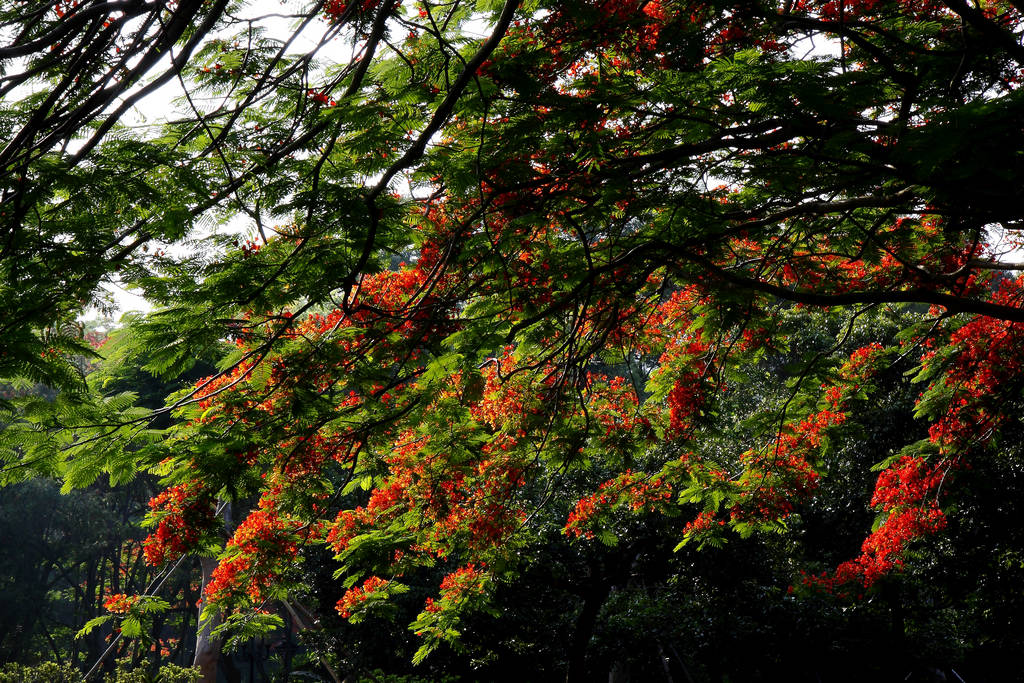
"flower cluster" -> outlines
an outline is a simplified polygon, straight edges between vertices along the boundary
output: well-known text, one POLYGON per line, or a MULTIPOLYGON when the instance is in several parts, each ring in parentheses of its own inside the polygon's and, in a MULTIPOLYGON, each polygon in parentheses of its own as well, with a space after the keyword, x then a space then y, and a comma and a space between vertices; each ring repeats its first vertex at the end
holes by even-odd
POLYGON ((212 528, 214 521, 214 499, 212 494, 201 482, 195 480, 169 488, 149 501, 150 512, 147 519, 156 522, 156 530, 147 537, 144 543, 144 550, 147 563, 158 566, 194 549, 203 535, 212 528))
POLYGON ((360 609, 371 599, 386 597, 386 591, 391 582, 376 576, 370 576, 362 585, 348 589, 336 605, 336 609, 342 618, 349 618, 360 609))
POLYGON ((337 102, 329 94, 325 92, 309 89, 307 92, 308 97, 325 106, 332 107, 336 106, 337 102))
POLYGON ((484 590, 484 584, 488 577, 484 566, 478 567, 474 564, 468 564, 445 576, 440 585, 442 599, 450 603, 461 601, 474 594, 482 594, 484 590))
POLYGON ((714 510, 704 510, 699 513, 691 520, 685 524, 682 530, 682 534, 683 542, 689 543, 695 541, 701 544, 719 535, 727 523, 725 519, 721 519, 714 510))
POLYGON ((594 525, 607 521, 602 516, 612 510, 625 506, 635 513, 655 511, 672 498, 672 487, 664 479, 626 470, 622 475, 601 484, 596 492, 578 500, 563 529, 565 535, 590 539, 594 538, 594 525))
POLYGON ((862 542, 861 555, 839 565, 833 575, 824 574, 805 578, 805 584, 841 594, 869 587, 881 577, 902 565, 902 556, 911 542, 921 537, 935 533, 945 527, 946 520, 937 503, 938 491, 947 473, 940 465, 931 465, 921 457, 904 456, 879 474, 871 504, 886 515, 880 526, 862 542))
MULTIPOLYGON (((941 378, 928 391, 946 393, 945 410, 932 425, 929 432, 930 439, 947 453, 960 454, 971 446, 987 441, 997 427, 1008 418, 1002 397, 1018 383, 1024 361, 1024 324, 1002 321, 984 316, 979 316, 958 329, 950 336, 950 345, 956 352, 941 378)), ((993 302, 1002 305, 1018 305, 1024 296, 1024 275, 1014 280, 1003 280, 993 298, 993 302)))
POLYGON ((816 576, 804 576, 805 585, 820 588, 838 595, 847 595, 872 585, 885 575, 902 566, 902 556, 911 541, 939 531, 946 526, 946 518, 936 505, 927 504, 920 506, 911 506, 892 512, 878 529, 867 537, 862 545, 862 555, 840 564, 831 576, 826 573, 816 576))
MULTIPOLYGON (((346 18, 347 14, 350 10, 350 3, 343 0, 327 0, 323 9, 325 17, 332 22, 340 21, 346 18)), ((358 13, 365 13, 370 11, 380 4, 381 0, 361 0, 351 8, 358 13)))
POLYGON ((301 539, 298 534, 301 523, 283 515, 276 507, 276 496, 280 491, 272 491, 262 496, 258 508, 249 514, 236 530, 226 547, 227 558, 218 565, 205 589, 205 595, 211 602, 225 602, 243 596, 257 604, 269 597, 267 591, 276 584, 281 574, 289 568, 297 556, 301 539))
POLYGON ((114 614, 126 614, 141 600, 140 596, 134 595, 119 594, 110 595, 104 602, 104 609, 114 614))

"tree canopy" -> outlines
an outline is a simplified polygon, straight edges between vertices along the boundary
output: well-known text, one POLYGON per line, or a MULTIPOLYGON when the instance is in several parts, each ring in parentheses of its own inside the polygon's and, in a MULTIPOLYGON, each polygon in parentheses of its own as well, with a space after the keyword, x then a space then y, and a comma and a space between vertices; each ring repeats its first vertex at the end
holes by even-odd
MULTIPOLYGON (((251 634, 276 620, 267 607, 307 601, 354 623, 412 612, 418 660, 459 641, 469 624, 501 616, 502 594, 552 553, 608 553, 606 579, 587 586, 576 628, 582 645, 567 663, 570 678, 583 678, 594 614, 642 556, 689 557, 747 538, 778 538, 772 564, 802 599, 861 600, 880 595, 886 578, 984 515, 980 487, 1016 472, 1024 354, 1019 189, 1024 172, 1024 16, 1013 1, 802 0, 775 2, 656 0, 321 2, 24 0, 0 9, 1 182, 0 379, 13 383, 1 402, 3 478, 56 474, 72 489, 107 473, 115 484, 145 470, 162 476, 164 490, 150 501, 145 558, 162 567, 191 552, 218 556, 204 589, 205 615, 225 633, 251 634), (133 285, 155 305, 97 352, 76 333, 76 315, 112 281, 133 285), (135 406, 133 394, 109 395, 103 381, 134 365, 171 380, 212 356, 220 370, 183 386, 155 411, 135 406), (166 120, 140 121, 132 110, 174 93, 166 120), (87 385, 82 357, 107 359, 87 385), (843 547, 822 540, 826 523, 842 529, 843 547), (32 381, 54 387, 56 398, 26 391, 32 381)), ((117 618, 142 620, 151 601, 126 597, 117 618)))

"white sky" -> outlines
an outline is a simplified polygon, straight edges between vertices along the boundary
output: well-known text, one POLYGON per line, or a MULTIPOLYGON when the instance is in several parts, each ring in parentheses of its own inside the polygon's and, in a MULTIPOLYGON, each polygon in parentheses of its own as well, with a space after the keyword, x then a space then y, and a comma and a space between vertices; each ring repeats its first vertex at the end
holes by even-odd
MULTIPOLYGON (((170 120, 190 115, 188 109, 181 102, 184 93, 179 79, 173 79, 162 87, 141 100, 121 121, 127 126, 144 128, 160 125, 170 120)), ((267 37, 285 41, 293 34, 296 21, 286 16, 298 12, 309 4, 304 0, 251 0, 239 14, 240 18, 267 17, 258 23, 266 30, 267 37)), ((149 302, 118 281, 115 274, 115 281, 103 285, 101 289, 111 297, 118 310, 114 318, 128 312, 149 312, 153 307, 149 302)), ((313 21, 291 46, 290 53, 306 52, 316 45, 328 25, 326 21, 313 21)), ((239 217, 227 223, 217 226, 216 230, 232 233, 243 233, 251 228, 248 220, 243 217, 239 217)), ((102 316, 97 308, 90 308, 80 317, 84 320, 93 320, 102 316)), ((173 253, 179 251, 183 254, 188 250, 183 246, 173 246, 167 247, 154 245, 154 248, 165 248, 173 253)), ((166 64, 158 65, 157 70, 166 64)))

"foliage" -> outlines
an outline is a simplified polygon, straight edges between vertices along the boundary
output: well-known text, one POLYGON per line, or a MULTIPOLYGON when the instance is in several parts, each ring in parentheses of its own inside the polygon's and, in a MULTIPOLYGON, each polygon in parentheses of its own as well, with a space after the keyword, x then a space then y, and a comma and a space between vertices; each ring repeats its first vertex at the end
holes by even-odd
POLYGON ((53 662, 47 662, 36 667, 27 667, 16 664, 5 664, 0 671, 0 679, 7 683, 72 683, 80 679, 80 672, 69 665, 62 666, 53 662))
POLYGON ((160 667, 155 676, 148 675, 144 672, 132 667, 130 660, 124 659, 118 661, 114 674, 108 677, 109 683, 195 683, 199 678, 199 673, 196 669, 182 667, 170 664, 160 667))
MULTIPOLYGON (((34 667, 28 667, 16 664, 5 664, 0 671, 0 682, 7 683, 72 683, 81 680, 81 673, 69 665, 62 666, 51 661, 34 667)), ((195 683, 199 678, 198 671, 169 664, 162 667, 155 676, 149 676, 145 672, 133 669, 130 659, 118 660, 115 672, 101 679, 105 683, 195 683)))
POLYGON ((501 615, 500 596, 544 556, 577 553, 593 580, 578 581, 566 668, 570 681, 587 676, 587 652, 614 586, 639 620, 691 595, 668 589, 664 598, 628 587, 629 565, 653 547, 687 558, 761 542, 774 570, 759 600, 878 601, 892 580, 979 511, 977 472, 1012 471, 1020 411, 1024 281, 1005 251, 1020 246, 1022 17, 1016 3, 888 0, 765 2, 654 0, 310 3, 298 8, 290 37, 316 35, 306 50, 274 38, 246 1, 184 1, 114 10, 108 3, 32 3, 0 16, 17 37, 0 58, 29 58, 0 79, 5 94, 22 82, 53 85, 0 111, 12 141, 1 155, 9 246, 0 256, 12 312, 0 350, 0 377, 51 384, 57 396, 4 399, 4 477, 59 474, 72 489, 108 472, 115 482, 152 470, 166 488, 151 500, 145 556, 160 567, 187 553, 218 554, 219 565, 204 586, 205 618, 261 633, 277 619, 266 612, 312 593, 311 575, 335 574, 335 592, 314 606, 353 623, 403 618, 417 639, 414 662, 464 646, 472 629, 501 615), (99 397, 86 391, 71 359, 88 352, 67 320, 115 274, 142 290, 159 309, 129 322, 115 357, 162 377, 178 377, 202 357, 222 357, 218 371, 171 395, 155 413, 132 407, 133 394, 99 397), (183 116, 136 135, 119 127, 122 105, 174 78, 184 91, 183 116), (196 230, 199 217, 245 220, 252 229, 243 237, 196 230), (812 545, 833 522, 847 543, 812 545), (783 598, 779 578, 787 572, 796 598, 783 598), (239 515, 220 538, 222 511, 239 515), (338 38, 352 53, 325 49, 338 38))
MULTIPOLYGON (((154 492, 154 482, 148 477, 141 477, 131 485, 112 490, 100 484, 61 496, 58 484, 41 480, 28 481, 0 489, 0 544, 3 579, 0 583, 0 633, 0 660, 33 663, 49 659, 89 667, 106 647, 112 629, 99 627, 109 620, 107 610, 119 598, 145 592, 156 572, 145 564, 142 546, 144 535, 137 525, 146 501, 154 492), (94 625, 76 638, 76 634, 90 621, 94 625)), ((164 609, 159 615, 149 614, 147 637, 133 643, 123 643, 116 653, 134 655, 152 650, 157 656, 179 663, 190 648, 188 626, 195 623, 198 586, 191 587, 188 569, 177 572, 165 585, 164 609)))

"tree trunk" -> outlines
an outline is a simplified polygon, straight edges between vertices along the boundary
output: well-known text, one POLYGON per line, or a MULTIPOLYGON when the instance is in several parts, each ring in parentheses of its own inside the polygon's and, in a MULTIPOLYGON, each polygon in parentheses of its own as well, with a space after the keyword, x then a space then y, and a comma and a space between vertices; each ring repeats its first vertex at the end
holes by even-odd
POLYGON ((577 619, 569 650, 567 674, 566 679, 567 683, 583 683, 587 681, 586 666, 586 653, 600 610, 611 591, 611 582, 600 582, 585 594, 583 607, 577 619))
MULTIPOLYGON (((200 675, 198 683, 217 683, 218 664, 221 644, 219 640, 212 637, 212 631, 219 625, 221 618, 219 612, 204 622, 200 620, 198 624, 195 656, 193 666, 199 667, 200 675)), ((202 572, 202 590, 209 583, 213 571, 217 566, 217 559, 208 557, 200 557, 202 572)))

